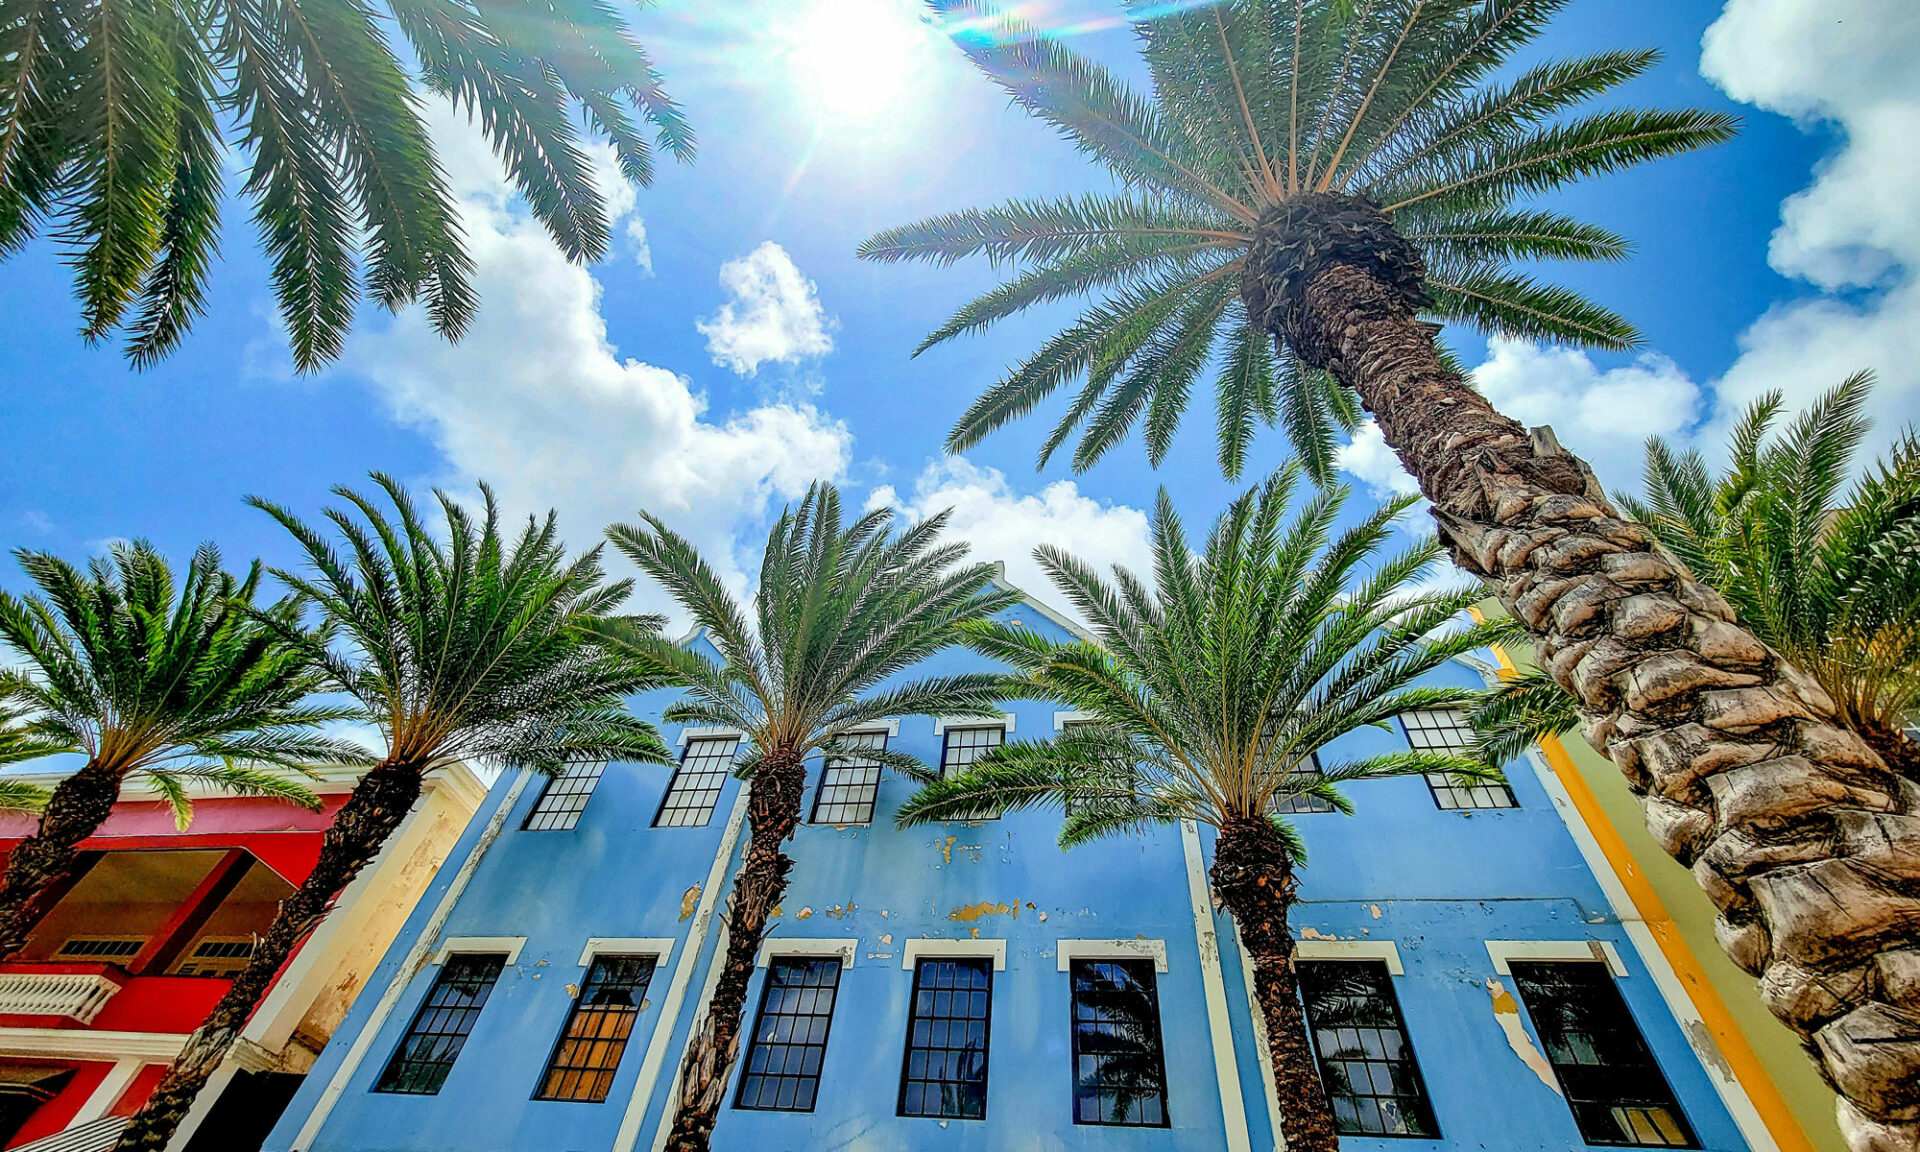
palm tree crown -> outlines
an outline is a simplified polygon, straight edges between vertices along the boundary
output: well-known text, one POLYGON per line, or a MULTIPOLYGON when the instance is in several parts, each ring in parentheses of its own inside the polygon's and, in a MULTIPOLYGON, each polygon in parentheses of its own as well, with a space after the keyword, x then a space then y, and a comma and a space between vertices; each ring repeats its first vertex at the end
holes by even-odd
POLYGON ((251 200, 298 367, 310 371, 338 355, 363 287, 389 310, 423 297, 438 331, 451 338, 465 330, 475 306, 457 212, 388 25, 398 28, 427 88, 477 119, 531 208, 570 259, 596 259, 609 244, 607 211, 581 128, 612 141, 623 179, 645 186, 652 176, 651 146, 643 122, 682 160, 692 158, 694 138, 617 8, 583 0, 525 9, 451 0, 390 0, 382 11, 361 0, 164 0, 23 0, 0 15, 0 256, 17 249, 46 227, 70 254, 89 341, 125 328, 129 358, 144 366, 169 353, 200 313, 217 242, 230 120, 249 167, 241 192, 251 200))
POLYGON ((1333 428, 1353 429, 1361 415, 1353 396, 1321 370, 1328 356, 1295 312, 1304 283, 1332 261, 1357 262, 1437 320, 1465 323, 1483 332, 1625 349, 1638 339, 1627 321, 1569 291, 1516 272, 1522 260, 1619 260, 1629 246, 1611 231, 1520 203, 1578 179, 1726 139, 1735 122, 1712 112, 1620 110, 1562 116, 1650 69, 1654 51, 1604 52, 1509 73, 1511 58, 1537 36, 1567 0, 1237 0, 1200 6, 1129 1, 1153 90, 1143 97, 1111 73, 980 0, 931 0, 956 41, 993 81, 1114 175, 1119 191, 961 211, 877 234, 860 248, 868 259, 950 262, 975 254, 1019 267, 1020 275, 963 307, 922 343, 921 350, 1051 300, 1093 294, 1100 301, 978 399, 951 431, 948 447, 961 451, 1084 374, 1086 382, 1044 445, 1041 463, 1078 431, 1073 466, 1086 469, 1143 421, 1150 461, 1164 458, 1200 373, 1214 364, 1220 464, 1237 476, 1257 422, 1282 423, 1307 471, 1323 483, 1333 472, 1333 428))

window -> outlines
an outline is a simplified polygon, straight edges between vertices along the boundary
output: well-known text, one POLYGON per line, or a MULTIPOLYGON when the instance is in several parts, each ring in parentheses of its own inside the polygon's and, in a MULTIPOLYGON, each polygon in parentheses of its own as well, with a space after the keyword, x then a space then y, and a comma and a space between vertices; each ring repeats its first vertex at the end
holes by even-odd
POLYGON ((673 778, 654 822, 654 827, 702 827, 708 824, 732 764, 739 741, 736 737, 693 738, 687 742, 682 761, 673 778))
MULTIPOLYGON (((1073 719, 1061 721, 1059 725, 1059 734, 1064 736, 1090 727, 1100 722, 1093 719, 1073 719)), ((1126 786, 1130 791, 1136 791, 1140 788, 1139 777, 1139 767, 1137 762, 1129 761, 1124 764, 1124 774, 1127 779, 1126 786)), ((1069 795, 1064 806, 1065 814, 1071 817, 1082 806, 1069 795)))
POLYGON ((430 1095, 439 1092, 500 975, 506 958, 501 955, 455 954, 446 960, 432 987, 375 1087, 376 1092, 430 1095))
POLYGON ((997 725, 988 727, 949 728, 945 729, 941 767, 943 776, 950 778, 964 771, 979 759, 1004 744, 1005 728, 997 725))
POLYGON ((992 965, 991 959, 924 959, 916 965, 908 1038, 898 1108, 898 1115, 984 1120, 986 1109, 992 965))
POLYGON ((548 778, 543 792, 530 811, 523 826, 526 831, 569 830, 574 828, 607 766, 606 761, 570 762, 561 774, 548 778))
MULTIPOLYGON (((872 821, 882 770, 879 761, 864 757, 854 757, 849 759, 833 758, 825 761, 810 822, 816 824, 866 824, 872 821)), ((883 731, 849 733, 841 738, 841 744, 863 749, 885 750, 888 734, 883 731)))
POLYGON ((1071 963, 1074 1081, 1074 1120, 1075 1124, 1158 1127, 1167 1127, 1165 1071, 1153 960, 1084 960, 1071 963))
POLYGON ((735 1106, 741 1109, 809 1112, 813 1110, 843 962, 836 958, 775 958, 770 963, 735 1106))
POLYGON ((1296 962, 1307 1021, 1339 1134, 1435 1138, 1440 1134, 1400 1013, 1385 962, 1313 960, 1296 962))
MULTIPOLYGON (((1277 798, 1270 808, 1271 812, 1281 814, 1322 813, 1335 811, 1333 804, 1320 796, 1309 794, 1298 794, 1282 798, 1277 798)), ((1316 753, 1310 754, 1308 767, 1290 774, 1286 780, 1291 783, 1310 784, 1324 776, 1316 753)))
MULTIPOLYGON (((1422 710, 1403 713, 1400 718, 1410 746, 1416 750, 1456 753, 1464 752, 1470 747, 1475 735, 1464 714, 1450 710, 1422 710)), ((1505 781, 1462 783, 1446 772, 1424 774, 1438 808, 1449 810, 1500 809, 1517 807, 1517 801, 1505 781)))
POLYGON ((604 1102, 645 997, 656 962, 654 955, 595 956, 535 1096, 543 1100, 604 1102))
POLYGON ((1541 1040, 1582 1137, 1587 1144, 1689 1148, 1697 1146, 1672 1091, 1654 1059, 1604 964, 1589 962, 1512 962, 1509 968, 1541 1040))

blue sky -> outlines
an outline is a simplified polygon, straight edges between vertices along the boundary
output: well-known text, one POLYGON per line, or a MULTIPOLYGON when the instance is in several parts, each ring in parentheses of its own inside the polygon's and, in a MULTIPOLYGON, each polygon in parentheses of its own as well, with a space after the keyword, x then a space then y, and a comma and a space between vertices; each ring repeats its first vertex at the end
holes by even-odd
MULTIPOLYGON (((868 233, 932 213, 1006 198, 1099 187, 1100 176, 1065 145, 1013 109, 917 18, 914 0, 661 1, 635 20, 701 135, 701 157, 624 200, 615 253, 590 270, 567 265, 506 194, 477 135, 436 110, 439 150, 461 196, 484 302, 470 337, 451 349, 432 338, 419 316, 364 309, 342 362, 313 377, 290 373, 245 205, 230 205, 210 312, 166 365, 135 374, 112 346, 85 347, 58 250, 44 239, 0 266, 0 542, 82 557, 114 537, 148 536, 176 555, 210 538, 235 562, 290 559, 288 541, 240 499, 253 492, 314 512, 330 487, 381 468, 417 485, 492 480, 513 511, 558 507, 567 537, 582 545, 641 506, 661 513, 741 570, 770 513, 817 475, 839 478, 857 501, 889 496, 918 513, 954 504, 956 528, 1037 588, 1025 552, 1046 539, 1102 562, 1139 562, 1153 488, 1165 483, 1192 522, 1211 516, 1232 489, 1214 470, 1210 412, 1197 409, 1157 474, 1134 444, 1083 476, 1032 467, 1046 420, 1018 424, 954 461, 939 448, 953 417, 1063 315, 1042 312, 910 361, 915 341, 994 277, 983 264, 944 269, 863 265, 852 252, 868 233), (834 47, 851 27, 871 41, 865 54, 834 47)), ((1537 51, 1557 56, 1616 46, 1658 45, 1667 60, 1623 95, 1637 103, 1732 108, 1747 124, 1734 144, 1590 183, 1556 204, 1625 233, 1640 249, 1627 265, 1550 271, 1628 315, 1648 337, 1642 354, 1607 358, 1456 338, 1485 391, 1525 421, 1547 420, 1616 487, 1635 481, 1639 442, 1649 431, 1710 443, 1729 413, 1768 387, 1802 401, 1859 366, 1879 369, 1882 437, 1920 412, 1920 81, 1908 63, 1920 49, 1920 7, 1907 0, 1577 0, 1537 51)), ((1029 19, 1073 31, 1080 49, 1129 68, 1117 3, 1039 0, 1029 19)), ((1376 440, 1363 437, 1345 456, 1362 496, 1405 484, 1376 440)), ((1285 445, 1269 434, 1252 459, 1278 462, 1285 445)))

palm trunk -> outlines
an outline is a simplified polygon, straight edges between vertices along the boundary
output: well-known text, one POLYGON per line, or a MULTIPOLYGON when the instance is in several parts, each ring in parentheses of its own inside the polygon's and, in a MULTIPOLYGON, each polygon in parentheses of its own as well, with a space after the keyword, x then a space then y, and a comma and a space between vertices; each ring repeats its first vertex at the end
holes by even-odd
POLYGON ((78 845, 97 831, 110 815, 118 797, 126 769, 91 761, 56 786, 41 816, 38 830, 13 849, 0 882, 0 960, 10 959, 26 945, 29 936, 53 904, 55 896, 76 862, 78 845))
POLYGON ((360 780, 326 832, 317 863, 295 894, 284 901, 243 971, 195 1032, 115 1146, 116 1152, 159 1152, 164 1149, 207 1081, 215 1073, 282 967, 301 940, 325 918, 331 902, 378 853, 406 816, 421 793, 422 772, 417 764, 389 760, 372 769, 360 780))
POLYGON ((1220 831, 1209 878, 1233 919, 1252 960, 1254 973, 1253 995, 1263 1015, 1286 1144, 1290 1152, 1337 1152, 1339 1144, 1326 1094, 1310 1044, 1294 966, 1294 944, 1287 919, 1297 884, 1278 833, 1265 819, 1241 818, 1229 821, 1220 831))
POLYGON ((691 1039, 681 1065, 678 1106, 665 1147, 670 1152, 706 1152, 739 1051, 739 1036, 747 993, 769 919, 785 893, 793 861, 781 849, 800 821, 805 784, 804 760, 788 748, 770 752, 750 784, 748 815, 750 833, 748 850, 728 901, 726 950, 719 977, 698 1030, 691 1039))
POLYGON ((1328 368, 1357 393, 1427 497, 1457 563, 1477 575, 1535 637, 1540 662, 1581 704, 1584 736, 1618 766, 1642 798, 1649 827, 1666 850, 1690 868, 1720 911, 1716 934, 1735 963, 1759 977, 1767 1006, 1801 1037, 1840 1096, 1839 1125, 1855 1152, 1920 1149, 1920 794, 1890 773, 1815 681, 1741 628, 1728 606, 1612 507, 1589 469, 1541 429, 1530 435, 1442 365, 1431 325, 1419 322, 1419 260, 1377 212, 1348 200, 1338 227, 1303 247, 1297 222, 1276 218, 1259 267, 1284 271, 1283 257, 1306 260, 1295 277, 1250 273, 1242 287, 1250 307, 1311 366, 1328 368))

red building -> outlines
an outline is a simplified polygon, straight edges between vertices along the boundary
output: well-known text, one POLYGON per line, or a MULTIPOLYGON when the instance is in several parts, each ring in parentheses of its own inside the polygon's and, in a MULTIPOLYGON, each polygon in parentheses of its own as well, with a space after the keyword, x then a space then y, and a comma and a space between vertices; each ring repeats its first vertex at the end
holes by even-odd
MULTIPOLYGON (((42 1144, 73 1152, 110 1147, 124 1122, 145 1100, 193 1029, 227 989, 278 908, 315 865, 323 833, 354 783, 350 774, 337 774, 318 783, 323 809, 312 813, 274 800, 197 795, 191 827, 179 832, 168 803, 128 791, 96 836, 82 843, 80 863, 21 954, 0 965, 0 1148, 17 1149, 42 1144)), ((291 959, 172 1147, 197 1152, 255 1150, 483 797, 485 787, 463 768, 437 776, 381 857, 344 893, 334 912, 291 959)), ((0 816, 0 853, 9 851, 34 828, 32 818, 0 816)), ((50 787, 59 776, 27 777, 50 787)))

